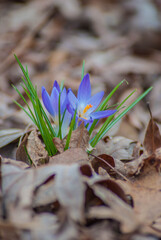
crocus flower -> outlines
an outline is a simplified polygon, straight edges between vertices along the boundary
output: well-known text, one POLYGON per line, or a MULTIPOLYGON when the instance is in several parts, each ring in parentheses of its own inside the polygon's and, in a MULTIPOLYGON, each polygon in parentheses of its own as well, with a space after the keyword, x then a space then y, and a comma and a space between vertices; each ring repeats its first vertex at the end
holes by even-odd
POLYGON ((70 109, 73 115, 76 109, 77 113, 77 118, 78 122, 84 121, 85 124, 90 123, 92 123, 94 119, 106 118, 107 117, 115 113, 116 111, 117 110, 113 110, 95 111, 99 105, 103 97, 104 93, 103 91, 97 93, 93 96, 91 96, 91 86, 90 81, 89 74, 86 74, 82 80, 79 87, 77 95, 77 99, 71 90, 70 88, 68 92, 68 98, 71 106, 70 109))
POLYGON ((59 121, 59 94, 60 96, 60 107, 61 125, 61 133, 63 138, 67 133, 68 129, 71 119, 71 115, 66 108, 68 101, 66 90, 64 87, 62 91, 61 91, 58 83, 55 80, 51 94, 51 97, 48 93, 45 88, 46 87, 42 87, 42 98, 44 105, 49 113, 50 113, 53 119, 54 123, 54 129, 57 136, 58 136, 60 124, 59 121))

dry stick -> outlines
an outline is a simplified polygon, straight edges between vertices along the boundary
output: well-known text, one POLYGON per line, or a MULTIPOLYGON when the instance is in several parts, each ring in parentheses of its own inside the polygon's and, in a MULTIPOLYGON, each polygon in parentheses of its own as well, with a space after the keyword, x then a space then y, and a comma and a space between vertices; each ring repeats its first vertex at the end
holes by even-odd
POLYGON ((100 160, 106 164, 107 166, 108 164, 108 168, 109 167, 115 172, 119 175, 125 180, 129 182, 130 182, 129 179, 128 179, 121 173, 113 167, 107 162, 102 158, 94 155, 90 153, 87 153, 90 155, 100 160))
POLYGON ((18 45, 18 46, 11 50, 11 54, 9 54, 7 58, 0 64, 0 72, 2 73, 9 69, 14 63, 15 62, 15 58, 13 56, 14 52, 19 58, 24 54, 25 50, 25 49, 29 48, 32 45, 34 37, 38 34, 43 27, 51 20, 53 16, 54 10, 52 7, 50 10, 38 24, 30 31, 26 34, 22 40, 18 45))

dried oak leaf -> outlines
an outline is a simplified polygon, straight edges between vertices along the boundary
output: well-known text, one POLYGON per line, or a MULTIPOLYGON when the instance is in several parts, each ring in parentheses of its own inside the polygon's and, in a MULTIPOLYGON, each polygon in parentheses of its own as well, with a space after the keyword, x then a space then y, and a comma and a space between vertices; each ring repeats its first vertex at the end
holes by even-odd
MULTIPOLYGON (((68 203, 72 208, 72 203, 73 205, 73 212, 74 210, 76 205, 77 209, 77 213, 80 209, 79 205, 82 200, 82 198, 84 195, 84 190, 82 191, 83 187, 81 187, 83 182, 83 176, 90 177, 92 176, 92 171, 89 166, 90 165, 85 165, 79 166, 78 164, 74 164, 69 166, 61 165, 50 165, 53 170, 52 174, 51 175, 47 175, 47 178, 44 178, 42 183, 41 181, 40 185, 36 187, 36 193, 33 200, 33 206, 36 207, 47 205, 54 202, 58 201, 60 205, 67 208, 68 210, 68 203), (65 198, 61 200, 61 196, 65 198), (62 202, 67 202, 63 204, 62 202), (61 191, 63 192, 61 195, 61 191), (79 195, 79 199, 77 199, 78 197, 79 195), (74 189, 77 188, 77 190, 74 189)), ((49 170, 49 166, 46 168, 42 168, 37 172, 39 176, 44 175, 44 172, 49 170)))
POLYGON ((140 174, 141 171, 147 167, 152 166, 156 168, 156 171, 160 171, 161 163, 161 137, 158 126, 157 125, 151 116, 146 132, 143 144, 144 148, 144 154, 137 160, 139 160, 139 164, 137 169, 136 170, 136 174, 140 174))
POLYGON ((29 135, 27 141, 26 148, 29 155, 31 159, 33 165, 35 166, 39 166, 43 164, 48 162, 48 154, 40 138, 39 137, 37 130, 33 130, 29 135))
POLYGON ((52 157, 49 157, 49 163, 56 164, 62 164, 69 165, 74 163, 78 163, 82 164, 84 163, 88 163, 88 156, 85 150, 81 148, 71 148, 69 149, 64 152, 59 154, 52 157))
POLYGON ((139 175, 134 178, 133 182, 127 182, 119 181, 125 192, 127 194, 131 196, 133 200, 134 210, 137 214, 138 218, 141 219, 142 223, 143 223, 144 227, 150 226, 161 214, 161 206, 160 202, 161 196, 161 181, 160 174, 156 171, 155 167, 154 167, 149 164, 143 170, 139 175))
MULTIPOLYGON (((137 214, 142 220, 144 223, 145 227, 152 225, 155 220, 161 215, 161 207, 160 203, 161 195, 161 180, 160 176, 161 160, 161 138, 158 127, 154 121, 151 116, 145 136, 144 142, 144 146, 145 150, 139 159, 135 159, 138 164, 136 169, 135 167, 135 177, 131 183, 127 182, 121 182, 121 184, 124 188, 125 192, 130 195, 131 195, 134 203, 134 209, 137 214)), ((145 229, 146 232, 149 229, 145 229)))
MULTIPOLYGON (((84 173, 87 177, 89 171, 82 171, 81 167, 77 163, 69 166, 65 165, 54 165, 50 164, 34 169, 23 170, 18 167, 10 165, 3 164, 2 174, 3 180, 3 188, 4 202, 7 213, 8 213, 7 218, 12 222, 19 223, 31 221, 30 220, 33 214, 32 209, 34 207, 40 206, 58 201, 61 207, 66 213, 68 217, 75 221, 84 222, 84 210, 85 194, 86 186, 83 179, 84 173), (46 184, 47 188, 43 188, 46 184)), ((90 166, 85 166, 88 168, 90 166)))
POLYGON ((137 229, 139 229, 139 225, 140 223, 135 213, 131 207, 118 197, 111 191, 101 186, 97 185, 92 185, 92 191, 93 189, 95 195, 102 200, 105 205, 106 206, 100 205, 102 206, 94 206, 90 208, 87 215, 89 218, 102 219, 113 219, 119 222, 120 224, 121 231, 124 233, 129 233, 134 231, 137 229))
POLYGON ((106 142, 103 141, 103 140, 98 143, 98 149, 97 149, 93 151, 96 156, 102 154, 106 154, 114 159, 115 169, 121 173, 125 176, 129 175, 129 173, 133 173, 136 171, 138 164, 136 161, 132 161, 140 156, 141 150, 142 148, 140 143, 124 137, 118 136, 117 136, 110 139, 105 139, 106 142), (130 162, 129 165, 128 164, 126 168, 126 162, 130 162))

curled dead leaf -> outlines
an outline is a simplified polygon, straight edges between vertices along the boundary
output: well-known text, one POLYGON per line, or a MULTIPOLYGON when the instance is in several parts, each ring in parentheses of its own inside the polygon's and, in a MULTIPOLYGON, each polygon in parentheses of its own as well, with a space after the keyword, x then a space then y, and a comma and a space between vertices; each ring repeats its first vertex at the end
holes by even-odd
POLYGON ((31 165, 31 162, 30 162, 28 157, 26 153, 26 147, 28 139, 28 134, 26 134, 18 147, 16 153, 16 160, 17 160, 27 163, 29 165, 31 165))
POLYGON ((111 168, 108 166, 111 165, 113 167, 115 167, 115 165, 113 157, 109 156, 111 155, 104 154, 103 154, 99 155, 99 156, 92 159, 91 162, 92 166, 96 173, 99 173, 99 168, 102 168, 106 170, 108 174, 109 173, 110 175, 111 171, 111 168))
POLYGON ((144 144, 144 147, 148 153, 148 154, 152 154, 154 153, 156 149, 161 147, 161 137, 158 126, 157 125, 153 119, 151 115, 151 118, 148 125, 145 136, 143 146, 144 144))
POLYGON ((0 130, 0 148, 1 148, 12 142, 16 140, 20 137, 24 135, 26 132, 26 130, 18 129, 10 128, 12 129, 6 129, 0 130))
POLYGON ((69 148, 81 148, 85 150, 86 150, 89 144, 89 134, 87 130, 84 125, 84 123, 81 123, 79 127, 75 130, 72 133, 70 141, 69 148))
POLYGON ((33 130, 29 135, 27 139, 26 147, 27 153, 28 154, 30 159, 31 159, 33 165, 35 166, 39 166, 43 164, 48 162, 49 160, 48 154, 40 138, 39 137, 37 130, 33 130))
POLYGON ((104 187, 96 185, 94 185, 92 189, 94 190, 95 195, 101 199, 107 206, 95 206, 89 209, 88 216, 89 218, 106 219, 113 219, 120 222, 121 227, 121 231, 125 233, 129 233, 134 231, 140 227, 139 222, 136 216, 136 215, 131 207, 119 198, 113 193, 109 190, 104 188, 104 187))
POLYGON ((126 203, 128 203, 128 200, 126 195, 124 191, 118 183, 114 180, 110 179, 105 179, 107 180, 99 180, 95 182, 97 184, 106 188, 107 189, 108 189, 115 194, 126 203))

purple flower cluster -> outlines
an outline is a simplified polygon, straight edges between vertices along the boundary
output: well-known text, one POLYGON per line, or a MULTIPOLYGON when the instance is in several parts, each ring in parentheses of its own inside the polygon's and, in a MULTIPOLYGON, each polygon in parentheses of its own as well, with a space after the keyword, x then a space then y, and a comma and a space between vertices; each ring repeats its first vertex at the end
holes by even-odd
POLYGON ((42 98, 44 105, 53 118, 54 124, 54 129, 58 137, 59 129, 61 126, 61 132, 62 136, 60 137, 64 137, 67 135, 69 126, 76 110, 76 125, 80 124, 80 122, 84 121, 84 125, 89 124, 88 129, 95 119, 105 118, 115 113, 117 111, 115 110, 95 111, 99 105, 103 97, 104 93, 103 91, 99 92, 93 96, 91 96, 91 86, 90 81, 89 74, 86 74, 81 82, 78 90, 77 97, 76 97, 70 88, 67 92, 65 88, 61 90, 56 80, 54 83, 53 88, 50 96, 44 87, 42 87, 42 98))

